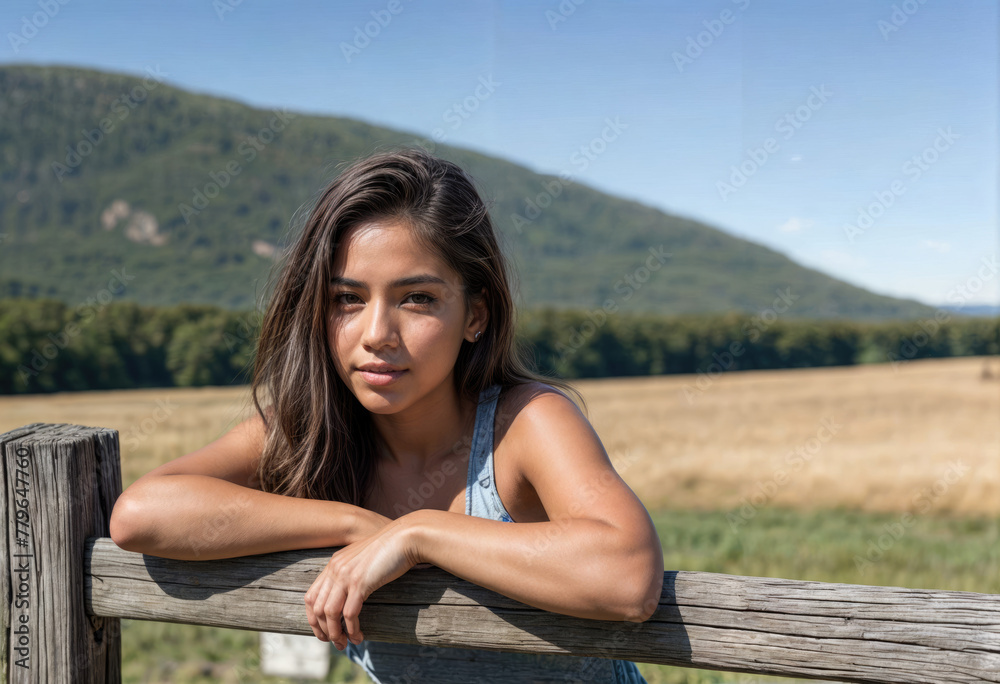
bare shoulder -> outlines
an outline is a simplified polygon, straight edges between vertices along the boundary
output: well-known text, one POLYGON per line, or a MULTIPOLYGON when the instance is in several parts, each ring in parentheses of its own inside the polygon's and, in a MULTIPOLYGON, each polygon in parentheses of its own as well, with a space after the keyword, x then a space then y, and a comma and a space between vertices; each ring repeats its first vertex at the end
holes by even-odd
POLYGON ((568 394, 555 386, 539 381, 535 381, 503 389, 499 399, 497 409, 497 429, 505 429, 539 420, 558 420, 574 413, 589 426, 589 422, 568 394))
POLYGON ((542 382, 532 382, 504 389, 498 402, 495 429, 495 444, 503 442, 505 453, 512 455, 519 479, 532 479, 527 474, 536 466, 539 459, 545 457, 551 464, 561 460, 567 449, 575 450, 579 456, 582 446, 592 460, 603 461, 610 468, 610 461, 589 421, 569 396, 558 388, 542 382), (560 453, 552 453, 553 448, 560 453))
POLYGON ((648 535, 651 529, 650 519, 641 502, 616 471, 597 433, 577 405, 562 391, 543 383, 533 383, 512 388, 503 410, 505 425, 503 435, 505 452, 519 479, 531 486, 550 520, 584 516, 601 520, 619 529, 627 529, 637 534, 648 535))
POLYGON ((523 423, 527 415, 524 410, 531 405, 530 413, 535 414, 546 411, 540 407, 543 402, 549 405, 553 402, 559 403, 564 402, 570 406, 575 407, 571 399, 559 389, 542 382, 531 382, 506 388, 501 392, 497 405, 495 423, 495 442, 500 443, 513 423, 520 417, 519 423, 523 423))

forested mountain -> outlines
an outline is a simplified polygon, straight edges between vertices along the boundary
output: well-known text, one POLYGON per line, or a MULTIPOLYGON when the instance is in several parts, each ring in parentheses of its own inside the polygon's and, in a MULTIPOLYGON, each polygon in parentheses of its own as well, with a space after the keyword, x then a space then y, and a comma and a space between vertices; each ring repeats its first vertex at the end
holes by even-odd
MULTIPOLYGON (((420 137, 347 119, 249 107, 232 101, 171 88, 154 68, 142 77, 62 67, 6 66, 0 74, 0 296, 54 297, 72 305, 103 297, 161 305, 185 302, 249 309, 260 296, 267 276, 296 219, 345 162, 392 146, 414 144, 420 137)), ((797 264, 774 250, 730 235, 718 229, 472 151, 438 145, 432 151, 467 168, 493 203, 492 214, 520 274, 519 300, 524 307, 594 309, 613 299, 616 310, 669 314, 767 310, 783 292, 789 317, 874 319, 927 317, 935 310, 920 303, 877 295, 797 264)))

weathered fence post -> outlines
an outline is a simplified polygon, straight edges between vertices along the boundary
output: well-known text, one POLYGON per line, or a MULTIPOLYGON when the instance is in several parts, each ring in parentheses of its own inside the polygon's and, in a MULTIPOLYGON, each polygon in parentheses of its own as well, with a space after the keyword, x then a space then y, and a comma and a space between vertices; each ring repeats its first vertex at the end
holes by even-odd
POLYGON ((4 631, 0 652, 3 682, 121 682, 120 618, 89 616, 85 608, 85 578, 89 573, 84 543, 89 537, 109 537, 110 514, 121 489, 118 435, 116 430, 69 425, 37 423, 0 435, 0 462, 5 482, 0 489, 0 507, 5 511, 7 524, 3 527, 0 596, 11 597, 0 601, 0 620, 4 631))

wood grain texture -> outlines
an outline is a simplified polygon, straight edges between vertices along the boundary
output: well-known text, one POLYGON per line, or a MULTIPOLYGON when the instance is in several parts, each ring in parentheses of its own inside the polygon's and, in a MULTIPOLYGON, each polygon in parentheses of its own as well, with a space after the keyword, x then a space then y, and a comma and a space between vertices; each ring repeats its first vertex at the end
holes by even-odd
MULTIPOLYGON (((1000 682, 1000 596, 963 592, 923 590, 686 572, 667 572, 658 610, 650 620, 640 623, 598 621, 572 617, 536 609, 453 576, 437 568, 414 569, 370 595, 360 615, 362 629, 369 640, 489 650, 591 656, 739 672, 855 682, 1000 682)), ((107 537, 87 540, 88 574, 87 609, 95 615, 189 623, 310 635, 302 596, 336 548, 303 550, 210 561, 178 561, 122 551, 107 537)))
POLYGON ((7 682, 120 682, 120 620, 86 614, 84 596, 84 550, 86 538, 108 534, 111 509, 121 489, 117 431, 60 424, 34 424, 1 436, 5 486, 4 501, 6 517, 4 570, 10 590, 4 636, 7 682))

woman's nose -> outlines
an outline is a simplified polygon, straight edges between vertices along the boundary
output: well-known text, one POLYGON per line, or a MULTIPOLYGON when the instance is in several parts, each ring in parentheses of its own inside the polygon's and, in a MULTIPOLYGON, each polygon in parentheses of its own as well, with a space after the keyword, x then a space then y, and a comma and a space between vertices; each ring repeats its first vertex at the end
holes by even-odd
POLYGON ((398 339, 393 308, 387 304, 374 301, 365 310, 366 319, 363 332, 362 344, 374 348, 380 348, 387 345, 394 345, 398 339))

